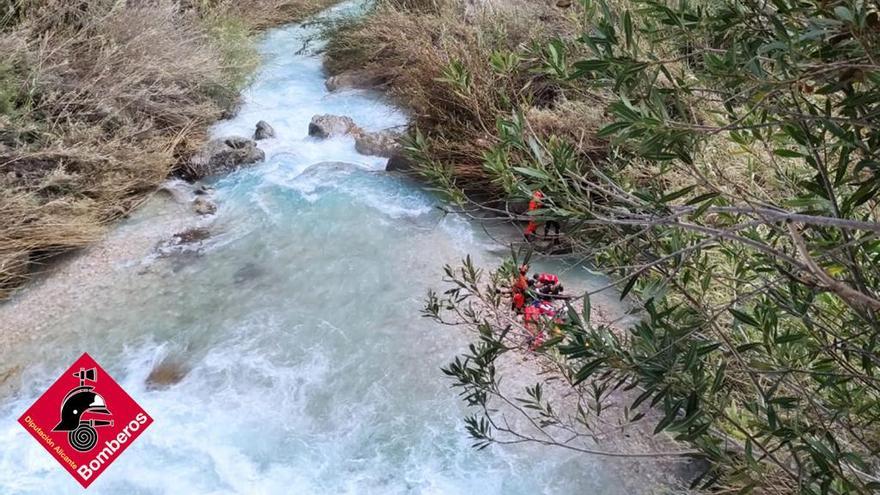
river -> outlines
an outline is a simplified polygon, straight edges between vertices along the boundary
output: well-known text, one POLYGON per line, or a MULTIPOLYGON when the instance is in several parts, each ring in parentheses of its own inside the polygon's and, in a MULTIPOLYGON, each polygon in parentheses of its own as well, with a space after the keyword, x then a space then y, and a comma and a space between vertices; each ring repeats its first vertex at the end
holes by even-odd
MULTIPOLYGON (((0 406, 0 494, 82 493, 80 488, 15 420, 64 369, 85 350, 95 357, 152 416, 156 422, 88 489, 95 494, 435 493, 439 494, 632 493, 628 475, 597 459, 537 446, 495 447, 474 451, 460 421, 467 412, 439 369, 464 347, 468 337, 455 329, 439 328, 419 315, 426 289, 440 285, 443 263, 454 263, 470 252, 481 263, 491 263, 505 252, 473 224, 437 210, 438 200, 411 181, 383 172, 384 160, 357 154, 351 137, 320 140, 307 137, 308 122, 314 114, 348 115, 369 131, 405 124, 406 115, 377 96, 363 91, 326 92, 320 54, 319 23, 273 29, 261 41, 264 64, 235 119, 216 123, 212 135, 250 135, 258 119, 273 124, 278 137, 261 143, 268 160, 212 182, 219 207, 201 253, 166 257, 152 256, 114 268, 114 277, 52 315, 50 328, 0 356, 7 367, 16 366, 18 373, 0 406), (150 371, 161 361, 174 363, 185 373, 178 382, 156 387, 145 383, 150 371)), ((162 207, 148 207, 117 229, 138 229, 162 207)), ((358 7, 347 4, 319 15, 318 20, 350 13, 358 7)))

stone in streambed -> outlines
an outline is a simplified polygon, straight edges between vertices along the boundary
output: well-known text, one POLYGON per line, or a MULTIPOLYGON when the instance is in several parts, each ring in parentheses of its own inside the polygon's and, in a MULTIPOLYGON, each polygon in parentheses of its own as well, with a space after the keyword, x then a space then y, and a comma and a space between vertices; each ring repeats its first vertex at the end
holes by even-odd
POLYGON ((167 194, 176 203, 181 204, 185 204, 190 201, 193 190, 192 185, 185 181, 178 179, 172 179, 163 183, 158 187, 157 191, 167 194))
POLYGON ((273 128, 266 122, 261 120, 257 123, 254 136, 254 140, 261 140, 275 137, 275 132, 273 128))
POLYGON ((155 365, 145 380, 148 389, 162 389, 178 383, 188 374, 189 369, 181 360, 173 358, 167 357, 155 365))
POLYGON ((325 114, 326 115, 317 115, 313 116, 309 125, 308 132, 309 136, 321 138, 325 138, 349 135, 361 135, 363 132, 350 117, 325 114))
POLYGON ((390 158, 402 151, 399 142, 401 135, 394 131, 386 130, 377 132, 364 132, 355 136, 355 141, 356 149, 360 154, 379 156, 390 158))
POLYGON ((233 280, 236 284, 240 284, 257 279, 265 275, 266 271, 258 265, 251 262, 246 263, 235 272, 233 276, 233 280))
POLYGON ((378 71, 364 70, 349 70, 330 77, 325 81, 325 85, 329 92, 344 88, 367 89, 376 87, 385 84, 386 80, 378 71))
POLYGON ((201 242, 209 238, 211 233, 208 229, 200 227, 194 227, 174 234, 172 241, 177 245, 191 244, 201 242))
POLYGON ((255 141, 242 137, 233 136, 225 138, 216 139, 209 142, 188 161, 186 174, 191 181, 214 175, 231 172, 245 165, 249 165, 265 159, 265 153, 258 148, 255 141))
POLYGON ((198 256, 202 254, 203 242, 211 236, 211 232, 207 228, 201 227, 193 227, 177 233, 169 238, 159 242, 156 246, 155 250, 160 257, 175 257, 183 255, 191 255, 198 256))
POLYGON ((197 214, 202 215, 210 215, 216 213, 217 209, 217 205, 213 202, 209 200, 202 196, 199 196, 194 199, 192 203, 193 209, 197 214))
POLYGON ((214 190, 213 187, 202 184, 200 184, 194 188, 193 193, 194 194, 198 196, 207 195, 211 193, 214 190))

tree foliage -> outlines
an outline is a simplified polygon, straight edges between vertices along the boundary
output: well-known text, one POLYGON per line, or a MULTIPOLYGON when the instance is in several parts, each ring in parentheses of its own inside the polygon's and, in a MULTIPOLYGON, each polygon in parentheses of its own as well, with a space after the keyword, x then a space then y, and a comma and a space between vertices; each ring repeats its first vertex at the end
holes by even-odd
MULTIPOLYGON (((551 361, 571 389, 591 398, 591 415, 601 414, 603 396, 628 389, 627 418, 646 422, 645 408, 659 409, 653 429, 692 445, 711 465, 697 486, 780 493, 873 493, 880 489, 880 250, 877 191, 880 186, 880 21, 877 3, 857 1, 769 0, 694 2, 637 1, 620 7, 597 0, 582 0, 589 27, 577 41, 557 41, 539 51, 545 73, 566 88, 591 91, 605 99, 609 120, 597 135, 610 140, 611 152, 604 162, 588 162, 564 140, 541 141, 530 133, 520 114, 498 123, 498 143, 486 157, 486 168, 512 197, 540 189, 548 198, 538 217, 561 219, 579 254, 611 272, 623 298, 630 294, 642 310, 640 323, 624 331, 590 323, 589 294, 537 353, 551 361)), ((494 290, 511 274, 509 264, 487 279, 467 262, 461 270, 447 269, 450 293, 429 296, 427 315, 478 327, 480 341, 445 370, 480 412, 466 422, 479 447, 502 439, 543 441, 571 448, 590 429, 586 411, 548 416, 539 385, 524 396, 535 407, 516 410, 542 427, 578 433, 567 437, 517 432, 498 422, 493 403, 510 400, 498 387, 497 358, 522 346, 522 326, 501 316, 506 307, 494 290)))

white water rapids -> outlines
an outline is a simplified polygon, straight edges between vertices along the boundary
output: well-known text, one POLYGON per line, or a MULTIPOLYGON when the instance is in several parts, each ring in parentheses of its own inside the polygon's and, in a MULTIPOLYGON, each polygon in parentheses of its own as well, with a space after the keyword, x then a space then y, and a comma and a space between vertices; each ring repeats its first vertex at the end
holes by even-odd
MULTIPOLYGON (((437 211, 437 199, 410 182, 382 172, 385 160, 356 153, 351 137, 319 140, 307 137, 308 122, 314 114, 348 115, 369 131, 405 124, 406 116, 376 96, 362 91, 325 91, 317 24, 271 30, 260 45, 266 63, 252 86, 244 94, 245 105, 234 119, 216 124, 213 135, 250 135, 257 120, 267 120, 276 130, 277 138, 261 142, 267 161, 217 180, 214 199, 221 205, 202 256, 149 259, 121 268, 122 282, 89 294, 86 301, 53 316, 52 330, 0 358, 21 367, 20 379, 0 404, 0 494, 83 493, 76 483, 15 420, 78 355, 89 351, 153 417, 156 421, 88 490, 95 494, 435 494, 632 493, 625 473, 598 459, 538 446, 497 446, 475 452, 461 424, 467 411, 439 369, 463 349, 468 337, 455 329, 439 328, 419 315, 426 289, 440 286, 443 263, 454 263, 470 252, 483 264, 498 260, 488 238, 465 220, 437 211), (154 365, 165 358, 181 363, 187 374, 168 387, 148 387, 144 382, 154 365), (316 165, 325 162, 344 162, 352 165, 316 165)), ((137 222, 150 222, 148 212, 118 228, 137 228, 137 222)), ((318 18, 338 17, 351 4, 327 11, 318 18)))

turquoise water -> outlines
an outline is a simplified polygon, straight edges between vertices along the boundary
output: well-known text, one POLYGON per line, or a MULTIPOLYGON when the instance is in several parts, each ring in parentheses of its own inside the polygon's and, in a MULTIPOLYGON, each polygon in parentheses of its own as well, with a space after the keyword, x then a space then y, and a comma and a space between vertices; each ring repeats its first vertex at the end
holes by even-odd
MULTIPOLYGON (((217 124, 214 135, 250 134, 257 119, 274 125, 278 137, 260 145, 268 153, 266 162, 223 178, 214 183, 220 208, 202 256, 158 258, 127 269, 120 284, 95 292, 88 302, 57 315, 57 332, 45 336, 54 346, 22 349, 21 354, 2 358, 24 363, 21 385, 0 406, 0 494, 82 493, 80 487, 14 420, 71 361, 84 351, 91 353, 155 419, 155 424, 88 489, 95 494, 284 494, 386 493, 441 494, 626 493, 623 474, 593 458, 533 446, 495 447, 479 452, 472 449, 459 419, 467 413, 438 369, 463 349, 468 337, 419 317, 425 291, 440 284, 443 263, 453 263, 470 252, 481 262, 493 262, 499 249, 466 220, 439 212, 437 199, 406 180, 381 172, 385 160, 357 155, 350 137, 319 141, 306 137, 310 116, 321 113, 347 114, 369 130, 404 124, 406 116, 368 92, 353 91, 327 94, 319 56, 318 25, 273 30, 264 39, 265 68, 245 95, 245 105, 236 119, 217 124), (170 358, 188 371, 179 383, 156 389, 144 383, 156 363, 170 358)), ((331 17, 353 7, 347 5, 324 14, 331 17)))

